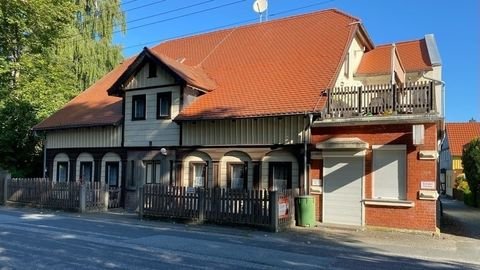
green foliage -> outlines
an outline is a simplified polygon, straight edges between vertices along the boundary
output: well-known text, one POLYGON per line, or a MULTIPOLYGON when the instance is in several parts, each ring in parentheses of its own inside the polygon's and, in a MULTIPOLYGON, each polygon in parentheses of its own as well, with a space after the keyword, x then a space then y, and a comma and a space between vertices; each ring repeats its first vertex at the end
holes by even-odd
POLYGON ((56 111, 72 98, 117 65, 122 59, 121 48, 112 44, 115 29, 125 30, 125 19, 120 7, 120 0, 0 0, 0 153, 0 167, 4 167, 17 176, 32 176, 36 171, 32 169, 41 161, 41 149, 40 140, 32 134, 31 129, 34 125, 56 111))
POLYGON ((0 158, 0 167, 9 169, 14 176, 32 175, 34 172, 34 164, 38 164, 38 160, 41 150, 38 143, 40 139, 31 132, 30 127, 34 125, 37 121, 34 108, 27 102, 19 100, 13 98, 3 101, 3 106, 0 110, 0 158))
POLYGON ((456 177, 455 182, 456 183, 455 185, 456 189, 464 191, 468 189, 469 191, 469 187, 468 182, 465 178, 465 175, 463 174, 461 174, 456 177))
POLYGON ((467 179, 471 193, 472 198, 474 205, 477 200, 476 195, 479 190, 480 176, 480 138, 476 138, 466 145, 463 151, 462 158, 462 162, 464 170, 465 175, 467 179))

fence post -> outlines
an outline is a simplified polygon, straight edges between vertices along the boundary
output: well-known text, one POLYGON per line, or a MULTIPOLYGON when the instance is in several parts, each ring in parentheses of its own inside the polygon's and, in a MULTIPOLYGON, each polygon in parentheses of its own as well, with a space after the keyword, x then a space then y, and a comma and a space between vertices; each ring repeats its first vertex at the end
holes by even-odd
POLYGON ((278 220, 278 191, 270 191, 269 194, 270 217, 270 227, 273 232, 277 232, 279 231, 278 220))
POLYGON ((6 172, 4 172, 3 175, 3 204, 5 205, 7 203, 8 199, 8 180, 12 178, 11 177, 10 173, 6 172))
POLYGON ((144 204, 145 206, 144 197, 144 187, 143 185, 139 187, 139 218, 142 219, 143 219, 144 211, 144 204))
POLYGON ((109 186, 107 183, 104 187, 104 211, 108 211, 109 203, 109 186))
POLYGON ((198 190, 199 194, 198 195, 199 215, 198 222, 203 223, 205 218, 205 201, 206 197, 205 195, 206 189, 200 188, 198 190))
POLYGON ((80 212, 83 213, 86 211, 86 187, 84 183, 81 183, 80 188, 80 212))

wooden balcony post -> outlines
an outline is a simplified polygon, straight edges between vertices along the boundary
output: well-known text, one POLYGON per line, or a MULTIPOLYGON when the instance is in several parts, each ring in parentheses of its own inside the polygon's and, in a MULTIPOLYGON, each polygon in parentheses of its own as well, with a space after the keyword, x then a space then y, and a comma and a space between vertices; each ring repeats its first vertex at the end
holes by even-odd
POLYGON ((362 86, 360 86, 356 89, 358 89, 358 113, 360 117, 362 114, 362 88, 363 90, 362 86))
POLYGON ((396 84, 392 84, 392 112, 396 112, 398 111, 397 108, 397 88, 396 84))
POLYGON ((429 84, 430 92, 429 90, 430 96, 430 98, 429 103, 430 101, 429 107, 429 111, 432 111, 433 110, 434 98, 435 91, 434 90, 434 83, 432 80, 429 84))

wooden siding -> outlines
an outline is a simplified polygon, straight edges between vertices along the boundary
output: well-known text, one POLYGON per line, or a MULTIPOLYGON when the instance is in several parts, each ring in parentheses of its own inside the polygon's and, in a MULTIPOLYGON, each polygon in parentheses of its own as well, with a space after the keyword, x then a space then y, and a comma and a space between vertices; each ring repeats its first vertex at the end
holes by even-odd
POLYGON ((170 84, 174 84, 175 80, 167 70, 157 65, 157 76, 148 78, 149 67, 148 69, 148 64, 146 64, 133 76, 125 88, 126 90, 144 87, 150 87, 154 86, 170 84))
POLYGON ((302 116, 287 116, 283 117, 272 117, 247 119, 204 121, 184 122, 183 126, 182 141, 184 145, 200 145, 204 146, 213 145, 259 145, 282 144, 297 144, 302 143, 302 132, 308 120, 302 116))
POLYGON ((125 137, 124 146, 174 146, 179 145, 180 129, 178 125, 172 121, 178 114, 180 110, 180 86, 166 86, 175 84, 175 80, 167 70, 157 65, 157 76, 148 78, 148 64, 139 70, 130 81, 126 87, 125 100, 125 137), (170 91, 172 96, 171 105, 171 119, 157 119, 156 115, 157 105, 157 93, 164 93, 170 91), (146 120, 140 120, 132 121, 132 95, 141 95, 146 94, 146 120), (138 90, 147 86, 148 89, 138 90))
POLYGON ((76 148, 118 147, 121 147, 122 133, 121 135, 122 126, 116 127, 106 127, 86 128, 82 128, 53 131, 48 131, 46 137, 47 141, 46 145, 47 149, 76 148))

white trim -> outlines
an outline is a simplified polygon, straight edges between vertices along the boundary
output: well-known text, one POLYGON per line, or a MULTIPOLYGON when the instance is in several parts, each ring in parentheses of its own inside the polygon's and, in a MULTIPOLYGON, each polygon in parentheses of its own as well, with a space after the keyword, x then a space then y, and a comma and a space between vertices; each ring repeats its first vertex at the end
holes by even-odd
POLYGON ((397 198, 383 198, 376 196, 375 188, 375 184, 376 168, 374 151, 404 151, 405 165, 404 169, 405 191, 405 195, 404 193, 405 198, 407 198, 408 192, 408 155, 406 147, 406 145, 383 145, 379 147, 377 144, 377 148, 373 148, 376 145, 372 146, 373 149, 372 154, 372 159, 371 164, 372 168, 371 173, 371 178, 372 186, 371 184, 372 192, 372 196, 373 200, 400 200, 397 198))
POLYGON ((414 207, 415 205, 416 204, 412 201, 402 200, 392 200, 372 199, 365 199, 363 200, 364 204, 362 205, 372 205, 383 206, 410 207, 414 207))
POLYGON ((372 149, 375 150, 405 150, 407 149, 406 145, 402 144, 391 144, 387 145, 372 145, 372 149))
POLYGON ((325 157, 363 157, 366 155, 366 151, 365 150, 357 151, 349 151, 338 150, 334 151, 324 151, 323 150, 322 155, 325 159, 325 157))

